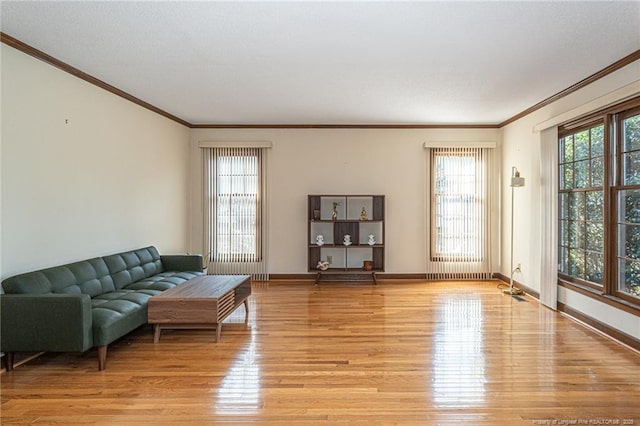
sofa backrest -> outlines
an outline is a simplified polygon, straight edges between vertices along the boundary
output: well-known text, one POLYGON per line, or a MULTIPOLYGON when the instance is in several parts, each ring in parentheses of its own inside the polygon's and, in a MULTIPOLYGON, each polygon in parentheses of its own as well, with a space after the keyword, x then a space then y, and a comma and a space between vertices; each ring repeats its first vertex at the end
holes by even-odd
POLYGON ((95 258, 22 274, 8 278, 1 283, 6 294, 35 294, 58 293, 72 294, 77 293, 87 294, 92 297, 115 289, 114 283, 106 264, 102 258, 95 258))
POLYGON ((155 247, 149 245, 149 247, 107 256, 102 258, 106 264, 112 277, 116 289, 120 289, 130 284, 159 273, 163 272, 163 268, 159 253, 155 247))
POLYGON ((148 247, 98 258, 94 258, 77 262, 22 274, 5 279, 2 283, 3 293, 12 294, 78 293, 87 294, 92 297, 124 287, 129 284, 164 271, 159 253, 154 246, 148 247))

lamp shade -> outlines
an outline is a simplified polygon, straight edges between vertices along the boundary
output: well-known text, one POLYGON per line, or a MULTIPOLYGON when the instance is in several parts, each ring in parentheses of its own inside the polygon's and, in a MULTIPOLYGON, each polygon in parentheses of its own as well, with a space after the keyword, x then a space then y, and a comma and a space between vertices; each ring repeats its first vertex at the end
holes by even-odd
POLYGON ((512 177, 511 180, 511 187, 522 187, 525 185, 525 181, 524 177, 520 177, 518 176, 516 177, 512 177))

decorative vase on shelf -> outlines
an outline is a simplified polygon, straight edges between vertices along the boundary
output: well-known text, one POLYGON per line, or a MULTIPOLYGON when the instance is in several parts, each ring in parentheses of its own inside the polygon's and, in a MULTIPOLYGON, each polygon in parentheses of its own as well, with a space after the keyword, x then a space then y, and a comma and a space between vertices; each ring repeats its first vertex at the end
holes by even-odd
POLYGON ((351 235, 347 234, 345 236, 344 234, 343 244, 346 246, 348 246, 352 244, 351 237, 351 235))
POLYGON ((371 246, 375 245, 376 243, 375 239, 373 234, 369 235, 368 236, 368 244, 371 246))
POLYGON ((324 240, 323 235, 317 235, 316 240, 316 245, 321 246, 324 244, 324 240))
POLYGON ((332 220, 335 221, 337 220, 338 214, 337 207, 341 204, 338 202, 333 202, 332 205, 333 205, 332 216, 332 220))
POLYGON ((363 207, 361 213, 360 219, 361 221, 365 221, 368 220, 367 217, 367 213, 365 207, 363 207))
POLYGON ((327 270, 329 267, 329 262, 327 261, 319 261, 317 265, 317 269, 323 271, 327 270))

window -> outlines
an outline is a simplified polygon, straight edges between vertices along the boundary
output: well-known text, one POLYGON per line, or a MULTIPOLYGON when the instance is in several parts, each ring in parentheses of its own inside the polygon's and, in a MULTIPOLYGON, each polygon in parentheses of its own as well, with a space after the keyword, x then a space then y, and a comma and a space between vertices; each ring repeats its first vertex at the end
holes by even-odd
POLYGON ((264 196, 265 192, 264 148, 224 148, 208 148, 204 150, 204 159, 205 249, 209 256, 209 266, 213 273, 241 273, 254 274, 255 270, 243 269, 242 264, 254 264, 263 262, 265 231, 263 224, 265 220, 264 196))
POLYGON ((246 152, 244 153, 231 153, 216 156, 216 187, 215 198, 216 208, 215 245, 214 258, 219 261, 228 260, 255 260, 259 258, 259 248, 257 244, 258 203, 259 199, 258 182, 259 172, 257 152, 246 152))
POLYGON ((485 256, 486 191, 487 169, 485 165, 486 149, 478 148, 432 148, 431 153, 432 174, 431 239, 431 261, 482 261, 485 256))
POLYGON ((614 188, 617 211, 616 229, 617 239, 616 261, 617 267, 617 291, 625 295, 640 297, 640 110, 635 109, 620 117, 620 135, 621 143, 620 164, 621 168, 620 179, 620 185, 614 188))
POLYGON ((591 285, 601 286, 603 282, 604 266, 604 194, 603 185, 604 163, 604 124, 597 123, 585 129, 572 132, 560 138, 559 145, 559 228, 559 271, 591 285))
POLYGON ((640 111, 640 100, 636 99, 608 111, 595 115, 576 126, 567 125, 559 129, 558 248, 558 272, 560 280, 576 285, 597 290, 599 294, 614 296, 637 305, 640 301, 640 111))

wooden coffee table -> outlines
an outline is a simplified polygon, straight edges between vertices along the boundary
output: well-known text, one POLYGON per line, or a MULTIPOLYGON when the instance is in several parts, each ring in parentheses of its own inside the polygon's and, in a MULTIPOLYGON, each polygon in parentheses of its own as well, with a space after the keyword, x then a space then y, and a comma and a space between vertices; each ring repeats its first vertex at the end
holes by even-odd
POLYGON ((249 275, 203 275, 189 280, 150 298, 148 302, 148 323, 154 324, 154 343, 158 342, 162 329, 216 329, 215 341, 219 342, 220 338, 222 323, 240 304, 244 303, 245 309, 245 325, 248 321, 249 309, 247 299, 251 293, 251 279, 249 275))

